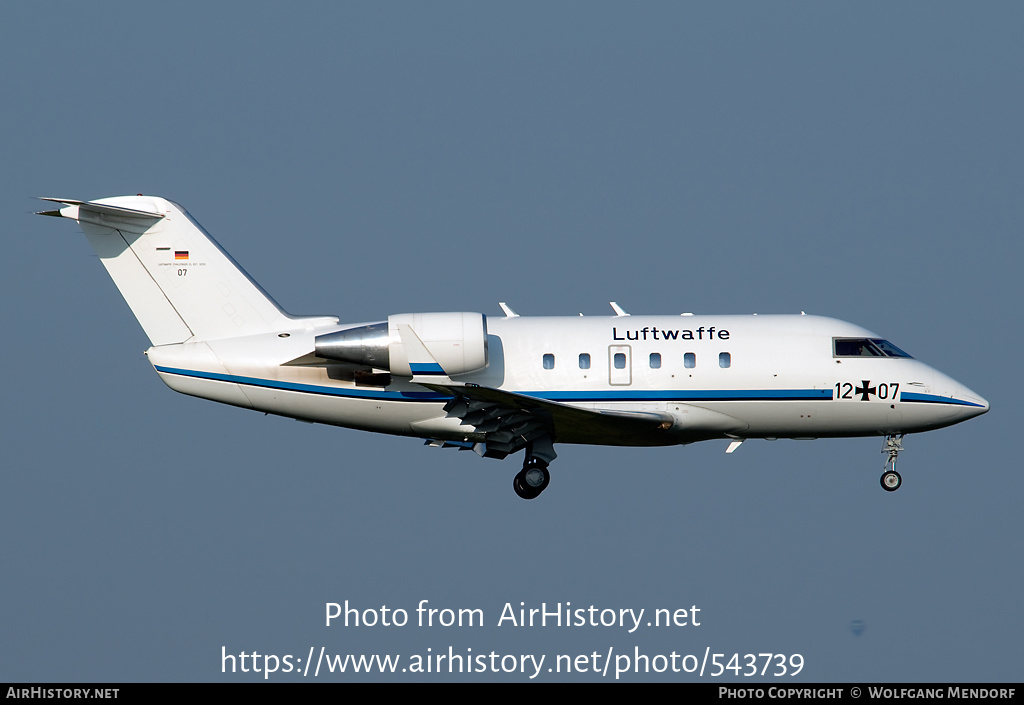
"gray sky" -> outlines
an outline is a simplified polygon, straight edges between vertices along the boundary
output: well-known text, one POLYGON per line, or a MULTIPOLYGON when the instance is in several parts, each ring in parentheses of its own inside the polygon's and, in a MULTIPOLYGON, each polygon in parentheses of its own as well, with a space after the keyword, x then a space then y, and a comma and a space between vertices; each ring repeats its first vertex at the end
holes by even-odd
MULTIPOLYGON (((764 681, 1020 681, 1022 483, 1018 453, 1020 316, 1024 171, 1021 6, 1015 3, 644 3, 174 3, 37 3, 6 6, 0 28, 1 216, 9 265, 3 277, 3 584, 0 681, 258 681, 263 674, 221 673, 221 650, 306 658, 311 648, 337 654, 534 654, 608 654, 801 653, 801 675, 764 681), (864 325, 987 397, 993 411, 961 426, 906 438, 900 492, 881 491, 881 439, 751 442, 727 456, 724 441, 667 449, 560 447, 549 490, 535 502, 520 501, 510 487, 522 456, 501 462, 423 447, 414 440, 298 423, 173 394, 142 356, 147 341, 74 223, 34 217, 40 195, 87 199, 142 192, 178 200, 290 312, 370 322, 399 312, 465 310, 500 316, 500 300, 525 315, 608 314, 611 299, 633 313, 819 313, 864 325), (700 608, 701 625, 682 627, 498 627, 502 607, 522 603, 617 609, 700 608), (405 628, 324 626, 326 601, 410 611, 405 628), (482 627, 415 627, 419 600, 438 608, 480 608, 482 627)), ((405 675, 394 679, 529 680, 522 674, 405 675)), ((560 675, 544 671, 537 679, 612 680, 592 673, 560 675)), ((650 673, 624 679, 697 680, 695 675, 650 673)), ((351 673, 316 679, 381 680, 351 673)))

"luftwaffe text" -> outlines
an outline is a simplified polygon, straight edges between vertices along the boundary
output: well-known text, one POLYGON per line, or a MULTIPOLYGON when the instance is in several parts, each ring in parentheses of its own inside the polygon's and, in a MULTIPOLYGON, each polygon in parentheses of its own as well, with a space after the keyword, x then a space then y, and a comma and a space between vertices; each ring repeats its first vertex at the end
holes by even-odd
POLYGON ((642 328, 629 328, 619 331, 617 327, 613 327, 611 339, 616 341, 677 340, 730 340, 730 332, 725 329, 719 329, 714 326, 706 327, 702 326, 695 329, 667 329, 654 326, 646 326, 642 328))

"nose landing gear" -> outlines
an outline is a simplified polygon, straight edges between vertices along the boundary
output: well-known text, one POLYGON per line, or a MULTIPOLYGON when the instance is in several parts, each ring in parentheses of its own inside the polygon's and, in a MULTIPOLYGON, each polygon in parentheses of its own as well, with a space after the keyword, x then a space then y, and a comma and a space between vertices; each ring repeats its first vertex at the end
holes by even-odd
POLYGON ((888 457, 885 466, 885 470, 880 479, 880 483, 883 489, 890 492, 898 490, 902 483, 902 479, 900 475, 896 470, 896 462, 899 452, 903 450, 902 444, 902 440, 905 434, 891 434, 886 437, 881 453, 887 453, 888 457))

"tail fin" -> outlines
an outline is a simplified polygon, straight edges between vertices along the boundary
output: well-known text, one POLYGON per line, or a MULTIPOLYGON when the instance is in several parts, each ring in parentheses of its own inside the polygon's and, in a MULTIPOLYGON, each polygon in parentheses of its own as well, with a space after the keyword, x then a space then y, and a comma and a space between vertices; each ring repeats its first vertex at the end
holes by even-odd
POLYGON ((59 210, 39 213, 76 220, 154 346, 184 342, 242 336, 295 328, 305 323, 322 324, 337 323, 337 318, 296 318, 284 312, 183 208, 172 202, 158 197, 138 196, 106 198, 88 202, 53 198, 42 199, 64 204, 59 210))

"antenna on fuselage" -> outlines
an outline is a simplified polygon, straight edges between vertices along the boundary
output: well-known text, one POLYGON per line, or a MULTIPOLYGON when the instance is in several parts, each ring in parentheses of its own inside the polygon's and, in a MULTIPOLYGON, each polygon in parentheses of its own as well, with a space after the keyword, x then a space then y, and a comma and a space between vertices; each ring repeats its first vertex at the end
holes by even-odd
POLYGON ((504 302, 499 302, 499 305, 506 315, 506 319, 507 318, 519 317, 519 315, 513 310, 504 302))

